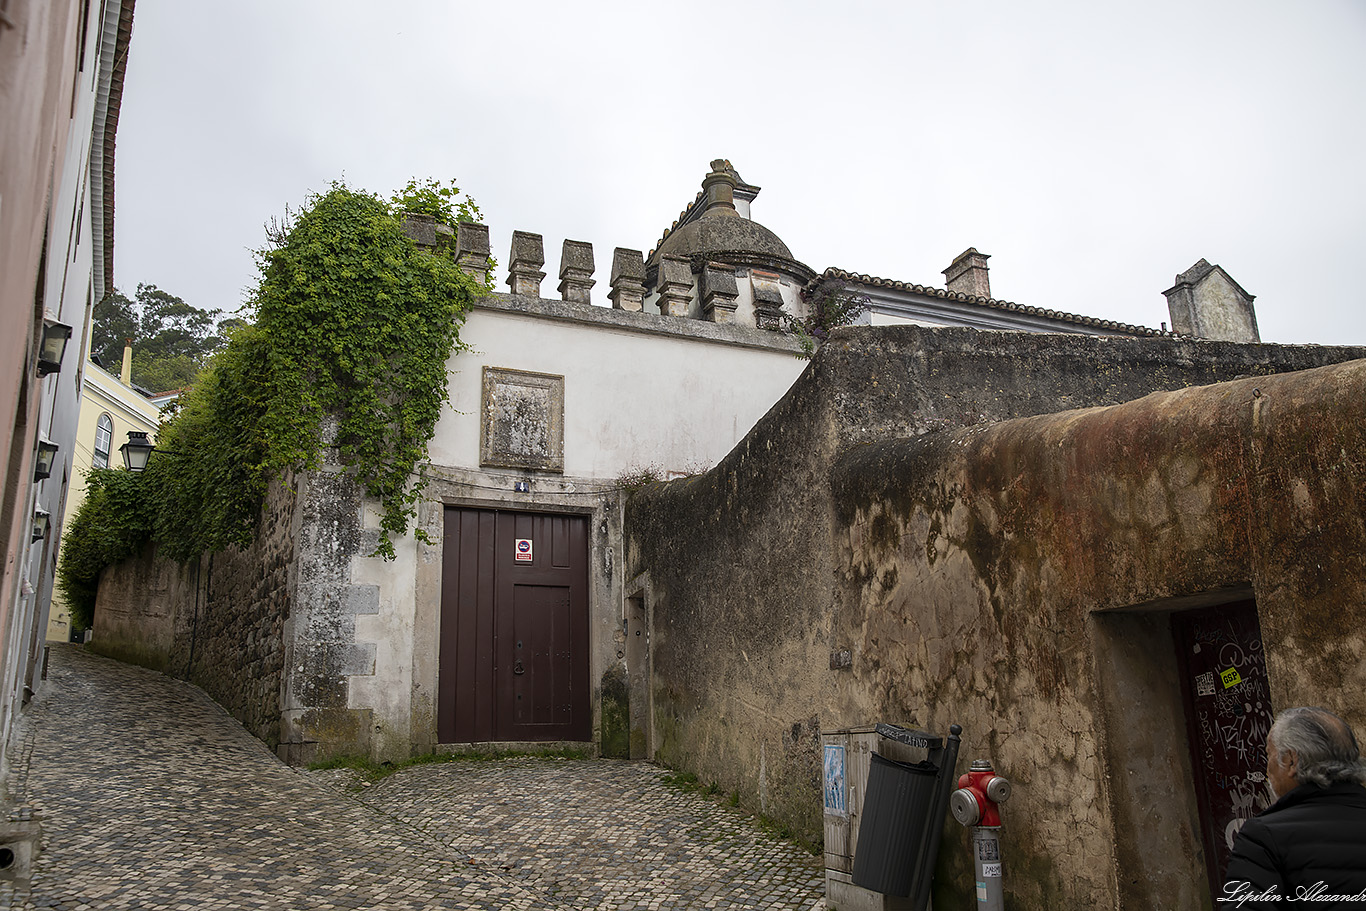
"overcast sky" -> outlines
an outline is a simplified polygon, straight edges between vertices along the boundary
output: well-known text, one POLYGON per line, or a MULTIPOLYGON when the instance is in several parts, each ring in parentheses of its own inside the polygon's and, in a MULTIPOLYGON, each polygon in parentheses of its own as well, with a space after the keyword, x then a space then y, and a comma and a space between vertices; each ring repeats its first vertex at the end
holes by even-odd
POLYGON ((942 270, 969 245, 990 255, 992 295, 1005 300, 1149 326, 1169 321, 1163 291, 1200 257, 1220 265, 1254 296, 1264 341, 1366 344, 1362 265, 1366 238, 1366 4, 1358 0, 1115 3, 777 2, 672 3, 241 0, 226 6, 193 0, 138 0, 116 149, 116 284, 130 295, 139 282, 153 283, 199 307, 235 310, 251 290, 264 223, 337 180, 387 196, 411 177, 454 178, 480 205, 490 227, 501 291, 512 230, 541 233, 548 253, 543 293, 554 297, 561 243, 567 238, 593 242, 598 266, 594 302, 605 303, 613 247, 649 250, 696 192, 712 158, 727 157, 746 181, 764 188, 751 212, 804 262, 943 288, 942 270))

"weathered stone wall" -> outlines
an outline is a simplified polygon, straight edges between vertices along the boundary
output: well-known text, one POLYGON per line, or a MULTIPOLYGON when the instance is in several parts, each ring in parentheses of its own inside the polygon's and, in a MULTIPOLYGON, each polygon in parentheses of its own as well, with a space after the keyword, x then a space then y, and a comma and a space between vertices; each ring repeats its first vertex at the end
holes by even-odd
MULTIPOLYGON (((791 391, 719 467, 703 477, 645 489, 627 505, 628 571, 649 579, 653 616, 655 723, 661 759, 690 769, 815 837, 820 825, 817 730, 883 719, 943 731, 951 722, 965 725, 963 759, 989 757, 1021 786, 1006 813, 1011 899, 1016 907, 1088 908, 1114 905, 1133 857, 1120 855, 1108 781, 1114 758, 1103 735, 1117 700, 1097 697, 1097 667, 1109 660, 1117 632, 1093 635, 1093 611, 1258 582, 1249 541, 1246 483, 1247 405, 1226 396, 1294 399, 1292 377, 1249 380, 1113 408, 1010 421, 1065 409, 1127 402, 1150 392, 1299 369, 1366 355, 1362 349, 1287 348, 1168 339, 1126 340, 898 328, 837 332, 791 391)), ((939 902, 962 904, 971 878, 964 829, 949 825, 938 875, 939 902)), ((1201 874, 1187 854, 1125 886, 1135 907, 1201 874)), ((1284 409, 1277 413, 1291 434, 1309 431, 1284 409)), ((1120 800, 1133 813, 1143 792, 1133 785, 1120 800)), ((1272 679, 1290 680, 1273 656, 1272 679)))
POLYGON ((192 612, 188 637, 183 632, 177 637, 189 671, 185 676, 208 693, 254 734, 275 749, 281 741, 281 696, 287 656, 283 633, 293 609, 295 545, 294 528, 298 503, 294 491, 276 481, 269 490, 255 540, 246 549, 234 549, 202 558, 203 589, 197 619, 192 612))
POLYGON ((250 731, 274 748, 281 741, 281 695, 285 664, 284 628, 291 612, 293 577, 296 498, 289 486, 277 482, 270 487, 255 541, 248 547, 204 556, 198 563, 182 564, 158 558, 152 549, 138 559, 107 569, 101 577, 91 647, 108 656, 154 668, 199 685, 250 731))
POLYGON ((1020 786, 1006 816, 1015 895, 1023 907, 1095 907, 1112 903, 1115 889, 1126 907, 1194 907, 1204 901, 1194 796, 1189 790, 1179 713, 1132 708, 1171 694, 1164 682, 1143 680, 1144 669, 1174 668, 1164 613, 1183 598, 1251 587, 1257 599, 1275 705, 1326 704, 1362 727, 1366 717, 1358 698, 1366 679, 1360 655, 1366 643, 1366 527, 1366 361, 1154 395, 1125 405, 1017 420, 976 429, 862 447, 841 460, 835 471, 839 586, 835 635, 857 655, 846 683, 874 711, 910 711, 941 727, 953 720, 978 733, 971 742, 1020 786), (1157 828, 1144 823, 1155 802, 1168 818, 1157 828), (1140 607, 1117 621, 1098 611, 1140 607), (1115 676, 1128 673, 1125 685, 1106 692, 1115 676))
MULTIPOLYGON (((377 758, 404 759, 414 750, 405 723, 390 731, 376 719, 372 705, 354 706, 351 694, 357 678, 374 680, 376 641, 357 638, 357 619, 380 612, 380 586, 354 579, 356 564, 382 561, 366 558, 377 548, 377 523, 363 524, 365 502, 354 481, 333 463, 271 485, 253 544, 204 557, 196 564, 182 565, 157 558, 154 551, 103 573, 96 609, 94 648, 109 656, 148 666, 196 683, 288 762, 300 764, 334 756, 383 754, 377 758)), ((412 629, 392 631, 411 648, 412 629)))
POLYGON ((281 739, 278 751, 286 761, 297 764, 344 755, 370 755, 373 730, 372 709, 350 706, 350 677, 375 674, 375 643, 356 641, 357 617, 379 612, 379 586, 352 583, 353 559, 374 552, 378 542, 377 531, 362 528, 362 495, 354 480, 334 463, 298 478, 299 503, 293 526, 296 568, 293 608, 284 629, 285 680, 281 739))
POLYGON ((182 678, 187 667, 183 658, 177 665, 172 659, 176 646, 176 629, 183 603, 194 604, 196 584, 196 564, 186 565, 156 558, 154 549, 149 549, 138 558, 107 569, 101 574, 90 647, 97 652, 119 660, 144 666, 182 678))

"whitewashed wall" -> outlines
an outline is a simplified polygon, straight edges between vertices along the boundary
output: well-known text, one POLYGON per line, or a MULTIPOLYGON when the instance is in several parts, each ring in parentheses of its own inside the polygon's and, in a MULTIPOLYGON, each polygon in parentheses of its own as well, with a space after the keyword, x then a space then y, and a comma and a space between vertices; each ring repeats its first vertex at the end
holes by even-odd
MULTIPOLYGON (((460 335, 470 348, 449 360, 449 400, 429 448, 428 487, 417 520, 432 543, 419 543, 410 535, 397 542, 394 562, 360 555, 351 558, 350 583, 378 588, 377 611, 356 617, 355 643, 375 656, 372 670, 349 678, 348 707, 371 713, 371 753, 376 759, 395 758, 436 748, 436 701, 444 509, 451 503, 533 511, 566 511, 588 516, 590 529, 590 678, 595 686, 605 670, 619 659, 623 598, 619 479, 626 473, 650 467, 662 476, 703 471, 718 463, 788 389, 808 363, 796 356, 800 347, 790 336, 743 327, 539 299, 493 295, 471 313, 460 335), (564 473, 481 467, 479 422, 483 366, 564 376, 564 473), (530 477, 531 492, 515 493, 513 481, 530 477)), ((370 505, 363 511, 362 524, 377 529, 380 514, 370 505)))

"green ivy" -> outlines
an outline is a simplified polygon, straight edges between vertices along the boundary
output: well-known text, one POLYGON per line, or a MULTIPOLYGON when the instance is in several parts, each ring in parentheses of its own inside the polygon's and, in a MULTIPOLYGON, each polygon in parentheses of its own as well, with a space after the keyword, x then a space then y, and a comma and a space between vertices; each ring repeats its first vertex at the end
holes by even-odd
POLYGON ((92 625, 96 591, 100 572, 106 566, 121 562, 135 555, 151 536, 151 516, 146 507, 143 479, 138 474, 110 469, 93 469, 88 473, 86 497, 62 535, 62 558, 57 579, 69 609, 73 629, 87 629, 92 625))
POLYGON ((403 231, 402 212, 428 213, 449 224, 478 217, 478 208, 452 184, 412 181, 389 201, 338 183, 313 199, 257 253, 261 280, 250 306, 255 324, 238 330, 158 434, 158 453, 140 476, 118 471, 92 472, 90 497, 64 534, 62 586, 70 604, 92 596, 100 568, 135 554, 148 540, 158 542, 164 555, 183 561, 252 540, 269 482, 291 471, 317 469, 329 444, 367 495, 379 500, 382 510, 378 555, 393 559, 392 537, 406 533, 424 487, 413 468, 424 458, 447 394, 446 361, 462 348, 458 331, 473 300, 490 288, 457 267, 448 250, 422 252, 403 231))
POLYGON ((391 205, 394 211, 428 215, 449 226, 453 226, 458 222, 481 222, 482 214, 472 199, 463 195, 453 181, 445 183, 429 179, 411 179, 406 186, 391 198, 391 205))

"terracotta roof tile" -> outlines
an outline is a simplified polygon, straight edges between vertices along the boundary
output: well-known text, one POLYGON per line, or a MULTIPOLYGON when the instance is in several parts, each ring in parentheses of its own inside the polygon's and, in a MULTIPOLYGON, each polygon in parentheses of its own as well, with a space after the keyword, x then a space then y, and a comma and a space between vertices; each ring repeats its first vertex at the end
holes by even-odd
POLYGON ((1148 337, 1178 337, 1174 332, 1036 307, 985 297, 974 297, 961 292, 953 292, 928 286, 881 278, 861 273, 853 273, 831 266, 819 277, 823 279, 835 278, 866 285, 910 292, 947 300, 954 300, 991 309, 1023 313, 1053 319, 1078 325, 1104 329, 1128 335, 1148 337))

